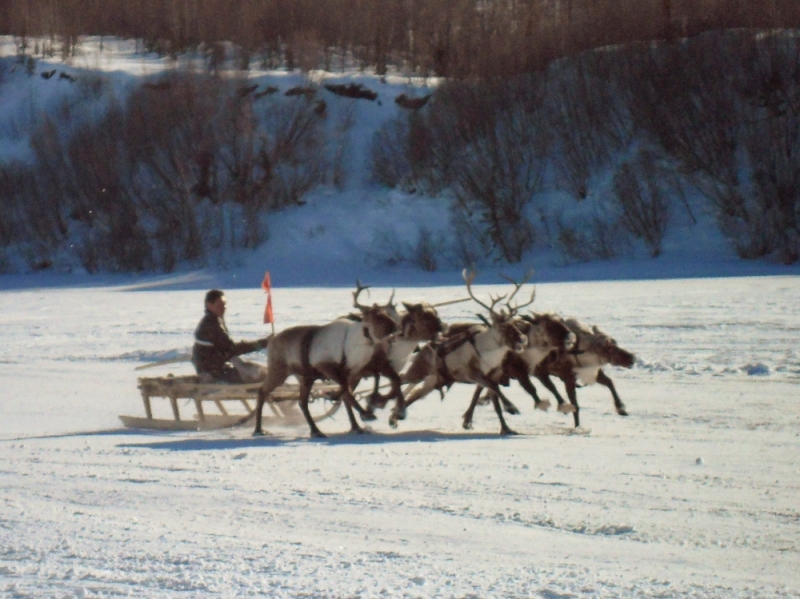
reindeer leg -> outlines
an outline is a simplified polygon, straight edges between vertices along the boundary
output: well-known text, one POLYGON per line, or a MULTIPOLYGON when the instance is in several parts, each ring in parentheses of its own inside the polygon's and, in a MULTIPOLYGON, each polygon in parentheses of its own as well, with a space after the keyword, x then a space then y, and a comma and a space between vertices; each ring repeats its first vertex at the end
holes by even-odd
POLYGON ((253 436, 263 436, 262 423, 262 416, 264 403, 274 390, 284 382, 287 376, 279 367, 274 367, 269 373, 267 379, 259 389, 257 396, 257 403, 255 413, 255 427, 253 432, 253 436))
POLYGON ((478 384, 488 388, 493 392, 492 397, 492 401, 501 424, 501 435, 513 435, 517 433, 510 428, 505 421, 500 403, 499 397, 503 395, 497 383, 485 377, 482 374, 476 377, 478 384))
POLYGON ((519 409, 504 395, 500 395, 499 398, 503 408, 508 414, 516 415, 520 414, 519 409))
POLYGON ((363 408, 353 395, 352 391, 360 380, 357 378, 352 380, 346 385, 340 385, 340 392, 341 396, 344 400, 349 395, 351 399, 351 403, 349 405, 346 401, 344 406, 348 407, 348 412, 351 408, 355 408, 358 412, 362 421, 373 421, 377 418, 369 407, 367 409, 363 408))
POLYGON ((558 392, 546 369, 542 370, 537 368, 534 374, 539 381, 551 392, 556 399, 558 404, 557 411, 564 413, 574 412, 574 409, 572 405, 566 403, 562 396, 558 392))
POLYGON ((508 427, 504 419, 502 410, 499 398, 501 395, 499 390, 491 396, 494 407, 500 421, 501 425, 501 435, 518 435, 515 431, 508 427))
POLYGON ((376 374, 374 377, 374 387, 373 392, 369 395, 367 410, 371 413, 373 413, 374 409, 383 409, 388 401, 395 396, 392 394, 385 396, 380 393, 380 374, 376 374))
MULTIPOLYGON (((359 425, 355 417, 353 409, 358 403, 353 396, 349 387, 345 387, 343 397, 351 426, 351 433, 358 433, 360 434, 366 432, 359 425)), ((374 420, 376 418, 372 415, 374 420)))
POLYGON ((624 416, 628 415, 624 404, 618 395, 611 379, 601 370, 598 371, 597 382, 607 387, 611 392, 613 397, 616 410, 619 415, 624 416))
MULTIPOLYGON (((405 408, 402 415, 404 420, 406 413, 406 409, 413 403, 429 394, 435 387, 437 382, 437 377, 433 376, 426 378, 423 382, 422 386, 414 388, 405 399, 404 406, 405 408)), ((401 419, 397 413, 394 410, 389 419, 389 423, 392 428, 397 428, 397 422, 401 419)))
POLYGON ((569 377, 564 382, 569 400, 574 408, 573 414, 574 418, 575 428, 579 428, 579 404, 578 406, 576 391, 577 387, 576 382, 574 377, 569 377))
POLYGON ((267 396, 268 396, 263 387, 260 387, 257 396, 257 403, 255 413, 255 427, 252 436, 264 436, 264 433, 262 429, 262 420, 263 406, 267 396))
POLYGON ((310 428, 310 433, 312 438, 324 438, 327 436, 320 431, 313 419, 308 408, 308 401, 311 388, 313 384, 313 380, 309 381, 305 376, 300 380, 299 399, 300 408, 305 417, 310 428))
POLYGON ((472 429, 472 423, 474 410, 477 405, 480 395, 484 388, 478 384, 474 393, 470 404, 466 412, 464 413, 462 423, 463 428, 467 430, 472 429))
POLYGON ((535 408, 544 411, 546 411, 550 406, 549 400, 539 398, 538 394, 529 376, 526 374, 518 378, 518 381, 525 391, 529 393, 534 400, 535 408))
MULTIPOLYGON (((362 421, 373 421, 377 419, 375 415, 369 408, 365 409, 362 407, 352 394, 350 396, 352 399, 352 407, 357 410, 362 421)), ((342 396, 344 397, 348 394, 346 393, 342 396)))
POLYGON ((398 420, 404 420, 406 416, 406 402, 401 387, 401 381, 400 377, 397 373, 393 372, 387 375, 391 382, 392 386, 391 394, 387 399, 396 398, 396 401, 393 413, 398 420))

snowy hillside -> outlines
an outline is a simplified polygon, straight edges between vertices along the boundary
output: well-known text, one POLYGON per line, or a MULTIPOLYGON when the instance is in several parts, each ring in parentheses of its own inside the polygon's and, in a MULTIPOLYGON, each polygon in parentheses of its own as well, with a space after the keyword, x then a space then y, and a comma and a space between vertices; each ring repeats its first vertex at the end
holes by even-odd
MULTIPOLYGON (((315 72, 305 75, 252 70, 245 75, 258 89, 277 88, 281 91, 311 83, 358 83, 378 93, 377 101, 347 99, 325 92, 329 126, 341 127, 344 122, 341 163, 344 179, 338 185, 324 184, 303 197, 303 205, 268 214, 265 225, 266 239, 254 249, 220 250, 205 267, 180 262, 171 275, 140 274, 140 281, 174 288, 220 286, 228 288, 257 286, 265 270, 271 271, 276 284, 288 286, 309 285, 350 285, 357 277, 374 284, 419 285, 459 284, 462 264, 452 250, 455 244, 447 197, 435 197, 389 189, 369 181, 369 147, 377 128, 403 110, 393 100, 402 93, 417 98, 430 92, 438 83, 433 80, 416 80, 396 75, 381 79, 354 71, 342 74, 315 72), (422 234, 429 235, 437 258, 435 272, 425 272, 411 260, 422 234)), ((100 117, 112 101, 122 101, 146 78, 177 68, 200 67, 188 59, 175 60, 136 53, 134 42, 84 40, 69 65, 58 59, 38 59, 29 67, 10 58, 16 51, 11 37, 0 39, 0 54, 7 57, 0 80, 0 162, 26 164, 33 160, 29 135, 42 118, 71 105, 76 120, 100 117)), ((722 237, 711 214, 697 202, 691 219, 677 214, 666 235, 660 257, 652 258, 634 245, 616 259, 573 263, 544 239, 526 253, 521 263, 511 266, 490 260, 477 264, 489 283, 499 281, 492 272, 500 271, 518 276, 533 266, 538 281, 719 276, 763 274, 798 274, 798 265, 786 267, 764 260, 740 260, 729 242, 722 237)), ((57 284, 98 284, 119 279, 110 275, 86 276, 71 249, 79 237, 69 238, 38 275, 5 275, 0 279, 5 287, 57 284)), ((565 192, 550 189, 542 198, 551 214, 590 219, 610 186, 610 177, 598 176, 593 197, 579 205, 565 192)), ((18 244, 5 251, 4 267, 7 272, 29 272, 31 268, 25 257, 31 253, 18 244)))

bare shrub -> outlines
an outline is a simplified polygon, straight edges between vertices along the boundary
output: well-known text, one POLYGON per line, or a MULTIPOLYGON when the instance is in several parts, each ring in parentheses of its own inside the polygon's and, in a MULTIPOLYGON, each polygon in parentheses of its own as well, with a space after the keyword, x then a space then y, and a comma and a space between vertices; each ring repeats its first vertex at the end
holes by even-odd
POLYGON ((598 259, 608 260, 619 256, 625 244, 624 237, 620 235, 619 225, 595 215, 587 220, 581 221, 582 227, 567 225, 562 218, 556 219, 555 224, 556 232, 556 246, 561 252, 567 263, 581 262, 587 262, 598 259))
POLYGON ((338 119, 333 128, 333 134, 329 140, 330 150, 329 154, 332 156, 331 165, 332 182, 339 190, 343 189, 346 182, 348 170, 347 160, 351 149, 350 132, 356 121, 355 110, 355 103, 351 102, 346 104, 342 114, 338 115, 338 119))
POLYGON ((800 56, 800 44, 794 36, 765 37, 754 47, 751 55, 744 58, 754 67, 748 71, 744 90, 746 98, 742 128, 742 146, 752 178, 752 192, 731 205, 729 210, 723 212, 723 226, 736 241, 738 252, 745 257, 758 257, 774 254, 785 264, 797 262, 800 257, 800 56))
POLYGON ((271 208, 302 204, 301 197, 312 188, 324 181, 327 173, 327 166, 323 155, 326 142, 324 127, 324 118, 315 111, 316 105, 311 99, 301 95, 285 99, 275 98, 263 107, 261 122, 267 142, 267 156, 272 167, 271 195, 271 208))
POLYGON ((458 84, 444 90, 431 105, 431 114, 427 126, 430 132, 430 172, 432 177, 441 178, 433 184, 450 187, 455 199, 455 210, 477 216, 482 228, 481 235, 504 260, 514 263, 520 261, 523 254, 534 244, 535 230, 525 212, 535 193, 541 189, 549 141, 542 128, 541 87, 535 79, 526 79, 504 84, 458 84))
POLYGON ((372 179, 377 182, 392 188, 408 188, 406 184, 411 174, 411 169, 407 150, 408 128, 408 118, 401 118, 391 119, 384 123, 375 133, 371 141, 370 152, 370 168, 372 179))
POLYGON ((430 153, 431 132, 425 120, 415 113, 403 113, 383 124, 375 134, 371 142, 370 159, 371 172, 373 180, 391 187, 413 192, 421 185, 425 185, 434 193, 439 192, 440 180, 430 172, 430 153))
POLYGON ((423 226, 418 229, 415 241, 404 239, 398 235, 397 231, 390 229, 383 229, 375 235, 367 260, 376 265, 396 266, 405 264, 415 266, 427 272, 435 272, 443 260, 447 259, 448 254, 445 241, 442 235, 437 236, 429 229, 423 226))
POLYGON ((661 253, 661 245, 670 217, 670 202, 659 187, 659 173, 654 156, 648 152, 640 152, 632 162, 624 162, 614 176, 613 181, 614 199, 620 210, 620 221, 625 228, 636 237, 643 240, 652 256, 657 258, 661 253))
POLYGON ((427 272, 435 272, 438 267, 439 256, 441 252, 441 244, 437 244, 431 231, 427 227, 422 227, 419 231, 417 242, 414 251, 414 263, 427 272))
POLYGON ((624 105, 619 100, 620 94, 611 75, 611 68, 608 63, 615 59, 596 53, 588 53, 566 64, 560 63, 549 78, 547 98, 548 122, 554 133, 555 152, 553 160, 561 187, 580 200, 586 199, 590 177, 609 164, 612 154, 625 147, 632 136, 632 127, 624 105))
POLYGON ((130 97, 128 104, 126 139, 136 166, 134 183, 139 203, 155 224, 154 239, 158 248, 159 261, 162 268, 172 270, 180 260, 198 261, 205 257, 203 236, 195 218, 194 206, 196 202, 195 192, 201 189, 219 202, 219 190, 208 181, 211 174, 206 165, 213 169, 215 161, 207 156, 214 155, 215 141, 213 124, 222 104, 223 84, 215 78, 176 72, 167 79, 170 85, 159 89, 141 88, 130 97))
POLYGON ((753 258, 776 254, 786 263, 798 260, 798 182, 800 178, 798 159, 800 104, 800 63, 797 40, 791 35, 760 36, 741 31, 709 34, 680 46, 666 46, 649 55, 642 67, 632 109, 640 123, 680 164, 685 177, 710 203, 715 210, 722 230, 731 238, 742 257, 753 258))
POLYGON ((28 169, 19 164, 12 163, 5 165, 0 165, 0 201, 3 211, 3 216, 0 220, 0 247, 8 246, 27 236, 25 219, 21 218, 21 207, 25 206, 25 202, 30 199, 30 190, 32 182, 32 176, 28 169))

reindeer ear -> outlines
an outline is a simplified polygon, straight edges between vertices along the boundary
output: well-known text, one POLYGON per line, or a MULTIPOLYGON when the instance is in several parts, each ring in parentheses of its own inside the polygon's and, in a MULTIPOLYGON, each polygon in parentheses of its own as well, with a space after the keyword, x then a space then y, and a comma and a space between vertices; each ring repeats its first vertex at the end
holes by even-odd
POLYGON ((410 312, 414 310, 415 306, 411 304, 409 304, 403 301, 402 304, 405 308, 406 310, 410 312))

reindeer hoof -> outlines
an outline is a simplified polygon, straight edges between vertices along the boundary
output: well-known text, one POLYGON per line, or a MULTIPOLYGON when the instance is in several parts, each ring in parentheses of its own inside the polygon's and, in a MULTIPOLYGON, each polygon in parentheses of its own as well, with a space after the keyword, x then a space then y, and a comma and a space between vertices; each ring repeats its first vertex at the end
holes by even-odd
POLYGON ((265 436, 265 432, 264 434, 263 430, 255 430, 252 434, 253 437, 261 437, 265 436))
POLYGON ((463 428, 466 430, 471 430, 473 427, 473 425, 471 421, 464 420, 462 424, 463 428))
POLYGON ((311 437, 314 438, 328 438, 325 434, 318 430, 312 430, 311 433, 311 437))
POLYGON ((391 428, 396 429, 398 425, 396 417, 393 415, 389 418, 388 422, 391 428))
POLYGON ((549 400, 541 400, 535 404, 535 408, 543 411, 547 411, 550 407, 551 405, 549 400))
POLYGON ((372 412, 366 411, 361 413, 360 414, 361 420, 365 422, 368 421, 373 421, 377 419, 377 418, 372 412))
POLYGON ((575 407, 573 405, 569 404, 560 404, 558 408, 559 412, 567 414, 576 412, 575 411, 575 407))
POLYGON ((352 428, 349 433, 350 434, 358 435, 365 434, 369 432, 364 429, 360 428, 352 428))
POLYGON ((379 395, 372 395, 369 399, 369 403, 370 409, 375 408, 382 409, 386 406, 387 400, 378 394, 379 395))
POLYGON ((509 406, 505 406, 505 411, 509 414, 513 415, 517 415, 520 414, 519 409, 512 405, 507 405, 509 406))
POLYGON ((506 429, 502 429, 500 434, 503 436, 509 436, 518 435, 519 433, 509 428, 504 428, 506 429))
POLYGON ((623 408, 619 408, 617 411, 618 414, 622 416, 628 416, 628 413, 624 407, 623 408))

